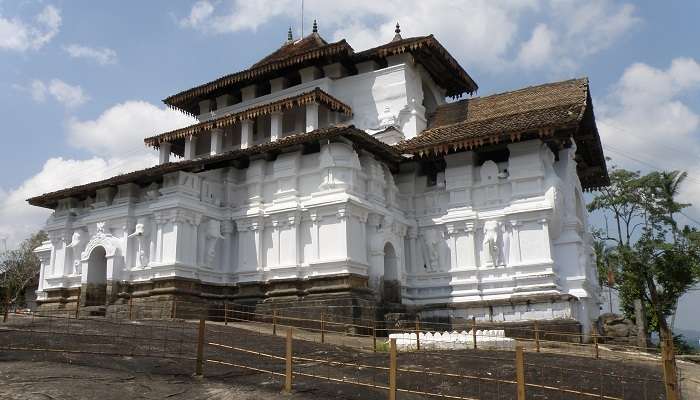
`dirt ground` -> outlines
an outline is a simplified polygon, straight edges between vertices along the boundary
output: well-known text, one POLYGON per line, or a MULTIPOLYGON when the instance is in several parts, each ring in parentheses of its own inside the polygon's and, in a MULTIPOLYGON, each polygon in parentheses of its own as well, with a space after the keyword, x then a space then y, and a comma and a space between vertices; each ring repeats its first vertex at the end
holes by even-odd
MULTIPOLYGON (((294 340, 294 392, 291 396, 281 393, 284 377, 220 363, 234 364, 280 373, 284 372, 284 361, 252 353, 256 351, 284 358, 286 339, 235 327, 210 324, 207 328, 203 379, 194 377, 197 325, 184 321, 122 321, 117 323, 96 319, 66 320, 14 317, 6 324, 0 325, 0 399, 186 399, 256 399, 271 398, 328 400, 363 399, 386 399, 386 390, 370 386, 386 386, 388 379, 388 354, 299 340, 294 340), (59 349, 64 351, 8 351, 7 348, 59 349), (250 352, 233 351, 230 347, 245 349, 250 352)), ((660 368, 657 362, 596 360, 591 358, 526 352, 526 383, 565 389, 559 390, 527 386, 528 399, 584 399, 592 396, 576 395, 575 391, 626 399, 663 399, 664 393, 660 368)), ((515 384, 496 380, 515 381, 514 353, 507 351, 466 350, 464 351, 399 353, 398 358, 398 375, 399 399, 431 398, 424 395, 406 393, 405 390, 484 399, 515 399, 515 384)))

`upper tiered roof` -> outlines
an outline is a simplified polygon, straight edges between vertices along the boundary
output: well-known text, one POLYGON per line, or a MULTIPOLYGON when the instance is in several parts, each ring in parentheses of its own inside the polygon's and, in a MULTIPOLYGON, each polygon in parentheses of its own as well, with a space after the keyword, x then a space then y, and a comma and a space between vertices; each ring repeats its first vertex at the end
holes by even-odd
POLYGON ((447 96, 458 96, 462 94, 475 92, 478 88, 475 82, 433 35, 394 40, 386 44, 357 53, 344 39, 333 43, 328 43, 317 32, 313 33, 297 41, 287 41, 281 47, 254 64, 250 68, 221 77, 215 80, 178 93, 163 100, 164 104, 194 115, 198 114, 198 105, 200 100, 228 93, 235 89, 281 76, 302 68, 313 65, 321 66, 339 62, 354 73, 356 63, 371 60, 382 60, 389 56, 409 52, 429 72, 437 84, 446 89, 447 96))

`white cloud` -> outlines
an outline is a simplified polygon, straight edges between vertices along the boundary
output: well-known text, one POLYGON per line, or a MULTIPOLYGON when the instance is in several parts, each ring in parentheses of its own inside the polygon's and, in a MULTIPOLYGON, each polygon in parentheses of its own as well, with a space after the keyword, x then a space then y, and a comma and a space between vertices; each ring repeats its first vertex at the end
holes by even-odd
POLYGON ((23 182, 20 186, 9 191, 4 197, 0 196, 0 236, 7 237, 8 248, 12 248, 32 233, 42 228, 45 221, 50 214, 50 210, 32 206, 26 203, 26 199, 40 194, 107 178, 118 174, 152 166, 156 161, 156 155, 144 152, 142 154, 123 158, 105 158, 95 157, 84 160, 65 159, 58 157, 47 160, 40 172, 23 182))
POLYGON ((76 118, 71 118, 67 124, 69 142, 74 146, 86 149, 98 154, 123 155, 143 147, 143 138, 195 123, 196 120, 180 112, 166 108, 162 108, 143 101, 128 101, 116 105, 103 112, 100 116, 93 120, 82 121, 76 118))
POLYGON ((173 110, 164 109, 143 101, 128 101, 109 108, 94 120, 81 121, 74 118, 68 122, 68 137, 72 144, 90 150, 96 155, 88 159, 80 160, 55 157, 48 160, 40 171, 17 187, 4 192, 0 188, 0 236, 8 236, 8 246, 14 246, 29 235, 42 227, 51 211, 27 205, 26 199, 44 193, 112 177, 119 174, 152 166, 158 161, 155 151, 146 147, 143 142, 144 137, 194 123, 193 119, 173 110))
POLYGON ((113 49, 105 48, 94 48, 77 44, 71 44, 63 48, 71 57, 88 59, 96 62, 101 65, 115 64, 117 60, 117 53, 113 49))
POLYGON ((184 27, 199 27, 201 23, 210 17, 214 10, 213 5, 209 1, 204 0, 198 1, 193 5, 191 10, 189 16, 180 20, 180 25, 184 27))
POLYGON ((628 67, 608 95, 596 101, 599 128, 606 153, 619 165, 634 169, 648 170, 657 168, 669 170, 676 169, 688 171, 690 175, 682 191, 682 200, 697 203, 690 212, 696 217, 700 217, 700 170, 700 120, 700 110, 695 110, 683 100, 687 96, 700 97, 700 62, 690 58, 675 58, 665 70, 642 63, 637 63, 628 67))
POLYGON ((52 79, 50 82, 46 83, 40 80, 33 80, 28 89, 33 99, 37 102, 44 102, 49 94, 58 102, 68 108, 74 108, 80 106, 90 99, 89 97, 79 85, 71 85, 59 79, 52 79))
POLYGON ((555 33, 544 24, 539 24, 533 31, 530 39, 522 44, 517 58, 519 63, 525 67, 540 67, 550 59, 552 53, 555 40, 555 33))
MULTIPOLYGON (((338 2, 318 0, 307 0, 305 5, 308 35, 311 20, 318 19, 322 36, 336 40, 344 37, 357 51, 387 42, 392 38, 395 22, 400 21, 403 37, 423 35, 433 33, 457 57, 467 66, 475 65, 490 70, 506 67, 518 68, 521 61, 524 68, 573 68, 578 60, 607 48, 638 23, 634 7, 628 4, 617 5, 610 0, 583 2, 571 0, 531 0, 498 2, 482 0, 463 1, 449 0, 422 1, 418 0, 390 0, 379 3, 373 0, 359 0, 351 2, 338 2), (536 20, 532 31, 523 32, 525 19, 536 20)), ((206 33, 227 33, 245 30, 254 31, 262 25, 282 17, 288 20, 299 20, 299 1, 285 0, 278 1, 266 0, 253 1, 237 0, 214 2, 203 0, 194 4, 188 16, 180 20, 181 27, 197 29, 206 33)), ((284 38, 285 30, 280 28, 280 43, 284 38)))
POLYGON ((22 52, 28 50, 38 50, 52 40, 55 35, 59 32, 62 20, 59 9, 49 4, 35 17, 33 23, 27 23, 17 18, 8 19, 0 16, 0 49, 18 51, 22 52))

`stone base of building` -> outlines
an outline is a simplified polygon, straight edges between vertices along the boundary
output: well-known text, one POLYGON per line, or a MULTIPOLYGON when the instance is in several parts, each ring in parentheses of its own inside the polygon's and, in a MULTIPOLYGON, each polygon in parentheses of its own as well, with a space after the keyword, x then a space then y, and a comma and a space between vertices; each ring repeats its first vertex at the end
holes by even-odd
POLYGON ((204 317, 215 320, 224 320, 224 309, 229 310, 229 319, 259 319, 278 310, 281 317, 280 325, 311 326, 317 322, 305 322, 291 318, 320 320, 322 313, 329 322, 337 322, 336 328, 346 325, 365 325, 381 316, 374 293, 368 287, 366 277, 348 274, 344 275, 317 277, 301 280, 283 280, 264 283, 249 283, 225 285, 207 283, 192 279, 177 277, 154 279, 142 282, 108 282, 104 285, 84 284, 80 287, 65 289, 47 290, 44 298, 38 301, 38 311, 47 313, 59 310, 74 311, 79 303, 80 316, 93 316, 99 309, 103 309, 106 317, 141 319, 145 318, 162 319, 168 318, 197 319, 204 317))
POLYGON ((272 315, 277 315, 275 322, 281 327, 286 326, 320 329, 322 319, 326 331, 370 334, 373 327, 381 336, 384 328, 413 330, 418 319, 422 329, 437 331, 469 331, 473 325, 472 318, 476 319, 477 329, 504 329, 507 337, 533 339, 536 320, 543 340, 580 342, 583 334, 582 324, 575 318, 576 298, 566 295, 545 295, 494 301, 484 301, 423 305, 417 306, 381 302, 378 295, 368 287, 367 277, 344 275, 268 282, 225 285, 206 283, 196 280, 176 277, 156 279, 142 282, 110 282, 101 287, 93 285, 48 291, 46 298, 39 301, 39 312, 73 311, 80 300, 80 316, 104 315, 111 318, 128 319, 195 319, 224 320, 224 310, 228 310, 227 321, 261 320, 272 322, 272 315), (95 304, 98 290, 104 291, 105 302, 101 305, 95 304))

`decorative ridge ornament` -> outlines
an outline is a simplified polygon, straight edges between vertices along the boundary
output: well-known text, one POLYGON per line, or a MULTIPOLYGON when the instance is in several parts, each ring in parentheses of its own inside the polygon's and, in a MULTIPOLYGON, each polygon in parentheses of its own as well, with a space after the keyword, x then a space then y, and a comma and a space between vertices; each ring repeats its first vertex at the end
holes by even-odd
POLYGON ((312 29, 312 33, 318 33, 318 28, 317 21, 318 20, 314 19, 312 29))
POLYGON ((399 23, 397 21, 395 31, 395 35, 392 40, 393 41, 397 41, 402 40, 402 37, 400 33, 401 31, 399 23))
POLYGON ((293 37, 292 30, 291 26, 290 26, 287 33, 287 42, 290 43, 293 41, 293 37))

